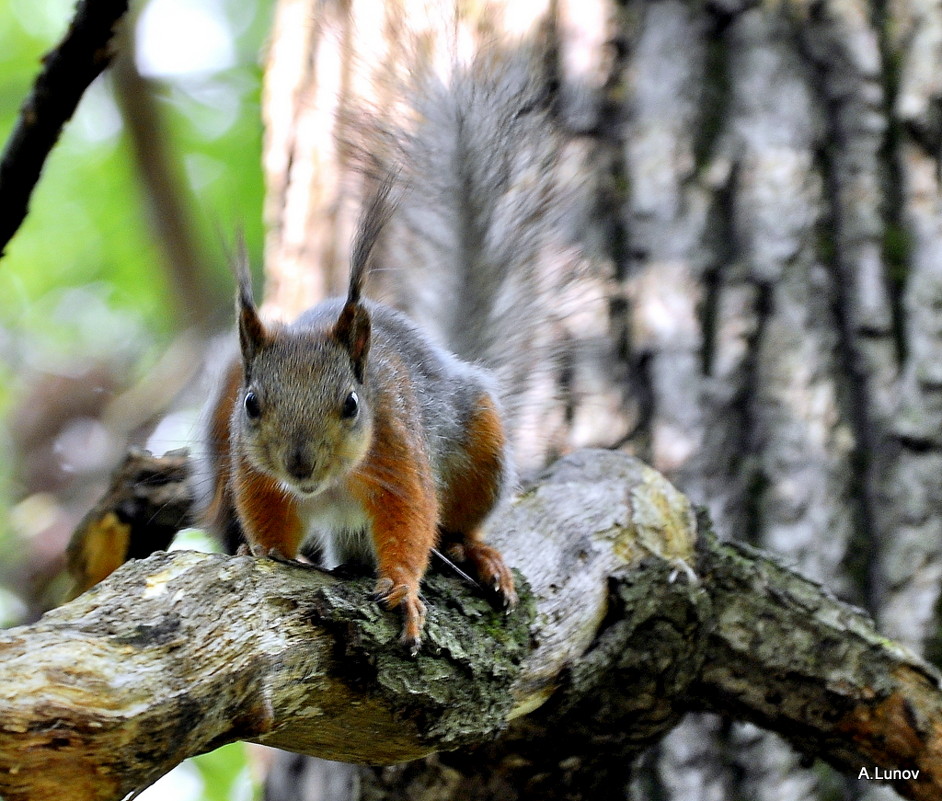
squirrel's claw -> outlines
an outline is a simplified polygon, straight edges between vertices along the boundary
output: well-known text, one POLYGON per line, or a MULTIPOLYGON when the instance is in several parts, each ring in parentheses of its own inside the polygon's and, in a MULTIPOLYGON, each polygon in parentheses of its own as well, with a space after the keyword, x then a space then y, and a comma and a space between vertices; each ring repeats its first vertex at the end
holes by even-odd
POLYGON ((418 636, 407 636, 405 630, 399 639, 402 645, 406 650, 410 657, 416 657, 421 647, 421 638, 418 636))
POLYGON ((481 542, 465 542, 462 547, 464 560, 472 565, 487 592, 497 604, 507 612, 511 611, 518 603, 518 597, 515 591, 513 576, 503 559, 499 551, 481 542))
POLYGON ((421 645, 421 632, 424 625, 426 613, 426 608, 418 595, 418 588, 404 583, 396 584, 390 577, 380 577, 377 581, 372 594, 374 600, 382 603, 388 608, 400 607, 402 611, 404 622, 400 641, 410 655, 416 657, 421 645))
POLYGON ((288 557, 277 548, 269 548, 255 544, 251 544, 243 542, 237 549, 236 554, 241 556, 248 555, 253 555, 258 558, 267 558, 280 563, 293 565, 308 564, 295 558, 288 557))
POLYGON ((518 602, 518 597, 515 591, 511 577, 511 582, 509 587, 505 587, 500 581, 495 581, 494 586, 494 592, 499 601, 504 612, 508 615, 515 608, 518 602))
POLYGON ((378 603, 386 603, 387 606, 392 606, 387 602, 388 598, 392 591, 395 583, 389 577, 382 577, 378 579, 370 596, 372 600, 378 603))
POLYGON ((267 558, 279 563, 296 565, 300 563, 297 560, 289 557, 282 553, 282 551, 277 548, 267 548, 263 547, 255 549, 255 555, 261 558, 267 558))

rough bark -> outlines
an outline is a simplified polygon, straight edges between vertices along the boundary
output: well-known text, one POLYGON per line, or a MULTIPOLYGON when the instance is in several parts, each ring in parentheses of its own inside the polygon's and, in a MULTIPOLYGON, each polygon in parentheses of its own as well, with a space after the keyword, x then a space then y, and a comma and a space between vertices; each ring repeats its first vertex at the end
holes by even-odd
POLYGON ((878 634, 866 616, 753 550, 719 542, 682 496, 658 474, 629 456, 586 450, 565 458, 513 502, 493 523, 492 540, 526 571, 521 608, 505 617, 454 575, 433 575, 424 584, 429 610, 426 642, 417 660, 406 659, 397 640, 398 620, 369 601, 370 578, 338 577, 308 566, 259 559, 178 552, 130 562, 97 587, 31 626, 6 631, 0 638, 0 790, 7 801, 56 798, 64 786, 75 799, 114 799, 157 778, 183 758, 241 738, 331 759, 378 764, 396 763, 465 746, 461 751, 393 770, 364 772, 360 791, 401 798, 437 777, 439 797, 499 797, 521 786, 545 798, 595 797, 606 788, 627 786, 632 756, 673 727, 687 709, 713 708, 776 730, 798 747, 849 771, 874 762, 884 769, 919 770, 918 779, 896 783, 907 798, 932 799, 942 791, 942 694, 935 670, 878 634))

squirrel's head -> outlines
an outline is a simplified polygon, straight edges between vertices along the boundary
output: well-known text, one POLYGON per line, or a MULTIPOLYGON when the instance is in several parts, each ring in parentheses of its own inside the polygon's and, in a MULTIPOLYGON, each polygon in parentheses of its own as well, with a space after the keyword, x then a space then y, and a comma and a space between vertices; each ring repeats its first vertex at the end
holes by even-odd
POLYGON ((232 428, 252 466, 280 481, 285 487, 299 496, 313 496, 336 484, 362 461, 369 448, 373 430, 372 399, 365 379, 370 340, 370 315, 360 302, 346 302, 338 316, 321 326, 297 328, 263 324, 253 301, 248 267, 242 261, 238 268, 237 312, 244 381, 234 407, 232 428))

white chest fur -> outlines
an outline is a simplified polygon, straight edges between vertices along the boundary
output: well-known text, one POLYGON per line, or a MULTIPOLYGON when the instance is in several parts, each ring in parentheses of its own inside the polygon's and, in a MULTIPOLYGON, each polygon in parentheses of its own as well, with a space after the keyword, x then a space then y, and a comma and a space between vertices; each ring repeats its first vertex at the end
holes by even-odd
POLYGON ((323 552, 323 566, 330 569, 349 561, 356 561, 375 565, 375 555, 373 550, 370 521, 362 505, 345 488, 337 487, 325 491, 312 498, 300 501, 298 508, 306 530, 305 539, 311 539, 319 544, 323 552))

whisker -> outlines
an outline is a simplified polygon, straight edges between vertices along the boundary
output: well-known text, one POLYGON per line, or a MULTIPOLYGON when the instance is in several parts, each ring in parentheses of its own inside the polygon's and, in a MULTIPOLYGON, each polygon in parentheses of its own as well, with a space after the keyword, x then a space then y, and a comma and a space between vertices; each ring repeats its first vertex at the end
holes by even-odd
POLYGON ((480 589, 480 584, 474 579, 460 568, 456 564, 437 549, 432 547, 431 552, 458 574, 458 575, 477 588, 480 589))
POLYGON ((369 481, 388 492, 392 495, 398 498, 403 498, 408 496, 400 483, 388 481, 384 477, 373 474, 368 471, 361 471, 361 475, 369 481))

